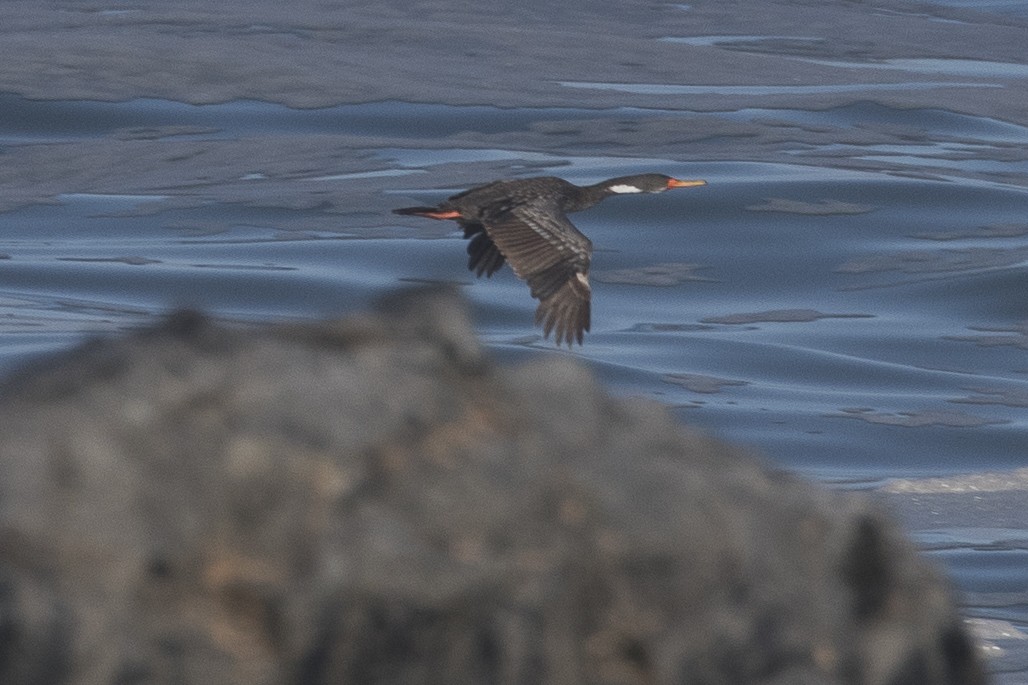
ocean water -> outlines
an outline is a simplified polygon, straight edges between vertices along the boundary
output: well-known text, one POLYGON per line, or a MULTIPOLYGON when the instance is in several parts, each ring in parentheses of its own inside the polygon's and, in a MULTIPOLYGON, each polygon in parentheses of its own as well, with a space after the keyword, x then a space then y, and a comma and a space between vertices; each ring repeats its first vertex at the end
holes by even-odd
MULTIPOLYGON (((0 371, 93 336, 145 325, 177 305, 195 306, 232 321, 311 319, 353 311, 389 289, 416 282, 456 282, 473 304, 478 332, 497 357, 510 362, 551 354, 571 354, 588 364, 614 393, 661 400, 684 421, 727 440, 751 446, 773 463, 836 487, 875 489, 890 479, 1011 470, 1028 465, 1028 166, 1004 151, 1028 144, 1028 130, 1015 124, 933 110, 896 110, 868 103, 826 110, 743 110, 719 113, 724 122, 763 122, 812 130, 872 123, 923 132, 917 141, 804 142, 769 158, 681 159, 614 149, 517 147, 519 138, 589 122, 600 127, 673 117, 675 113, 625 107, 598 111, 417 105, 391 102, 302 111, 252 101, 198 107, 153 99, 113 103, 28 100, 0 95, 0 156, 20 165, 18 190, 0 194, 0 371), (392 216, 388 208, 437 201, 469 185, 502 176, 557 174, 580 184, 644 170, 708 180, 709 186, 656 195, 616 197, 572 218, 595 244, 593 328, 583 347, 559 351, 532 325, 535 303, 509 270, 479 281, 466 271, 464 243, 450 225, 392 216), (340 152, 281 161, 296 139, 326 137, 340 152), (190 159, 221 171, 192 179, 173 170, 190 159), (307 200, 289 201, 294 184, 307 200)), ((913 532, 968 594, 967 615, 1008 625, 1023 637, 1028 620, 1028 529, 993 525, 971 511, 966 520, 913 532)), ((1007 650, 995 670, 1024 675, 1026 650, 1007 650)))

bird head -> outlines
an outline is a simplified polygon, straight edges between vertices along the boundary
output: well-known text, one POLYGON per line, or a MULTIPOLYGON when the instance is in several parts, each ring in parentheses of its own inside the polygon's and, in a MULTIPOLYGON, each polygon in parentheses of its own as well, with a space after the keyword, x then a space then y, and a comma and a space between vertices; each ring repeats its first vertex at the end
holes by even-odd
POLYGON ((682 180, 661 174, 642 174, 611 179, 604 184, 607 191, 616 194, 639 193, 659 193, 673 188, 702 186, 707 184, 705 180, 682 180))

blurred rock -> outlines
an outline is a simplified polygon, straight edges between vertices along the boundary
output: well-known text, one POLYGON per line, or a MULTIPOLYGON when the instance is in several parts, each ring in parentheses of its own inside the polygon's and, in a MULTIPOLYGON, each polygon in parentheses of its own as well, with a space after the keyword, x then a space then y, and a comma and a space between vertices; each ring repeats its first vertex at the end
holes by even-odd
POLYGON ((380 304, 378 312, 338 322, 247 330, 218 326, 198 314, 179 313, 152 330, 86 345, 5 382, 0 413, 0 683, 422 684, 541 683, 807 683, 886 684, 983 682, 976 653, 955 611, 947 585, 876 510, 860 497, 833 493, 767 469, 738 450, 683 430, 658 405, 611 399, 583 367, 559 352, 518 368, 495 367, 476 344, 463 304, 447 290, 398 293, 380 304))

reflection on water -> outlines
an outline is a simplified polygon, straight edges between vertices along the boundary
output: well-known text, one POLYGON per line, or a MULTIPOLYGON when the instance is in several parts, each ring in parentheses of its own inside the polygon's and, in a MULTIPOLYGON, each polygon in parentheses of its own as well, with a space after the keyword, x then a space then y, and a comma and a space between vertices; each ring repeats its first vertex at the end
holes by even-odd
POLYGON ((824 39, 806 36, 783 36, 761 35, 703 35, 699 36, 675 37, 664 37, 663 41, 695 46, 717 46, 741 43, 748 43, 772 41, 820 42, 824 39))
POLYGON ((1024 16, 1028 16, 1028 5, 1022 0, 931 0, 932 4, 982 11, 1024 16))
POLYGON ((959 87, 976 88, 1003 88, 1002 84, 997 83, 965 82, 934 82, 854 83, 807 85, 752 85, 748 86, 730 85, 694 85, 647 83, 613 83, 562 81, 560 85, 570 88, 604 90, 645 95, 737 95, 760 96, 783 95, 820 95, 826 93, 861 93, 869 91, 902 91, 959 87))
POLYGON ((995 78, 1028 78, 1028 65, 1024 64, 978 60, 914 58, 898 59, 899 58, 865 62, 847 62, 823 60, 806 60, 818 64, 849 69, 872 69, 914 71, 925 73, 952 74, 956 75, 995 78))

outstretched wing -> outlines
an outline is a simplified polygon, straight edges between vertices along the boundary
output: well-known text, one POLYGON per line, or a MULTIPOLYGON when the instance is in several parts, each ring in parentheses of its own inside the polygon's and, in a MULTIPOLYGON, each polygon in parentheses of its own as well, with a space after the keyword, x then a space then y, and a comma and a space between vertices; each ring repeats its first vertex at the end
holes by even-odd
POLYGON ((558 344, 582 343, 584 332, 589 330, 591 290, 587 276, 592 250, 592 242, 577 229, 554 201, 538 200, 504 207, 481 218, 485 233, 520 278, 528 283, 532 296, 540 301, 536 314, 536 322, 543 326, 545 336, 556 333, 555 339, 558 344))

